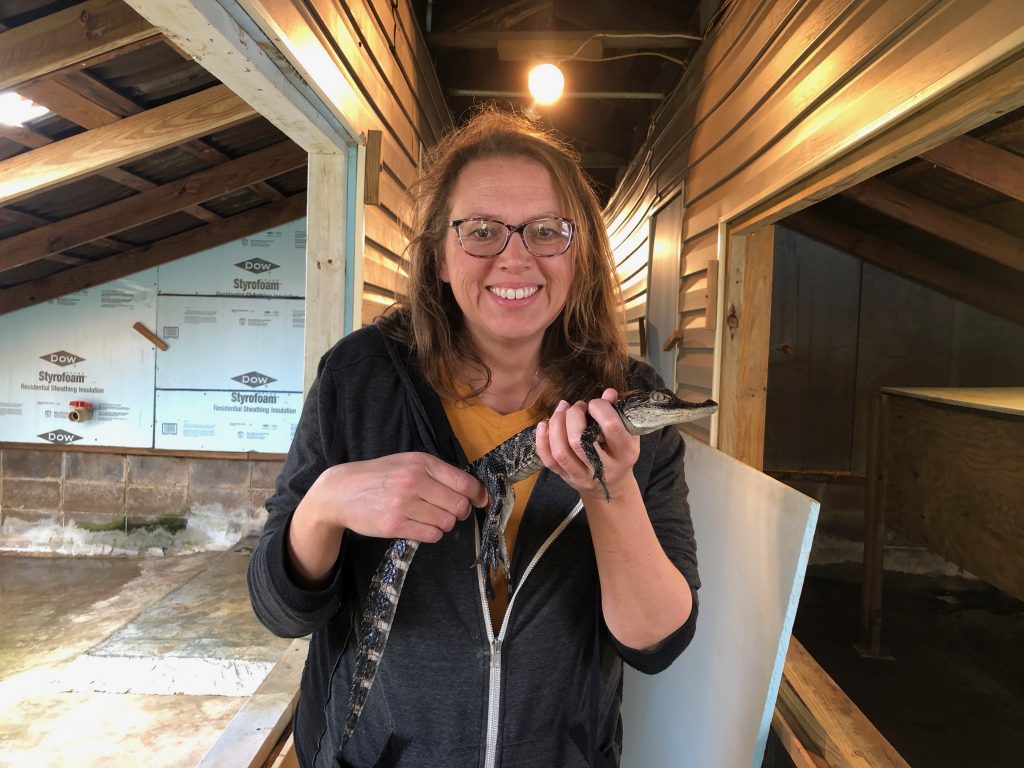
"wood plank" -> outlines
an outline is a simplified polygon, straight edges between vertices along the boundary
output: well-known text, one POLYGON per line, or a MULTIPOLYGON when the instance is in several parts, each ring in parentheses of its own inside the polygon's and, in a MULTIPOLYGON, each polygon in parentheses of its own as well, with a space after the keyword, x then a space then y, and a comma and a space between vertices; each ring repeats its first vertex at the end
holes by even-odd
POLYGON ((774 240, 773 228, 767 227, 749 235, 732 237, 726 262, 727 282, 725 299, 726 323, 721 352, 720 401, 718 445, 721 450, 758 469, 763 468, 765 416, 771 309, 772 267, 774 240))
POLYGON ((790 641, 784 673, 787 685, 780 688, 780 704, 786 708, 786 718, 799 723, 812 742, 806 746, 824 757, 827 765, 849 768, 911 768, 908 764, 885 739, 856 706, 807 652, 795 637, 790 641))
POLYGON ((947 241, 1018 271, 1024 272, 1024 241, 1008 233, 941 205, 876 179, 870 179, 841 193, 845 197, 893 219, 925 231, 947 241))
POLYGON ((119 0, 88 0, 36 20, 0 33, 0 91, 16 88, 20 84, 73 65, 85 58, 116 50, 120 47, 159 35, 159 30, 119 0))
POLYGON ((91 287, 219 245, 238 239, 296 219, 305 215, 306 195, 302 193, 280 202, 274 203, 164 239, 153 245, 128 251, 93 263, 4 289, 0 293, 0 314, 2 314, 85 288, 91 287))
POLYGON ((21 95, 78 125, 87 128, 92 128, 117 122, 120 117, 79 93, 56 79, 49 78, 39 80, 32 84, 22 86, 17 90, 21 95))
POLYGON ((346 274, 347 216, 338 214, 348 208, 347 156, 342 154, 330 155, 310 154, 308 169, 308 183, 309 205, 307 215, 306 279, 305 298, 306 315, 304 337, 304 391, 308 391, 315 379, 318 363, 323 354, 335 344, 346 328, 346 317, 352 308, 346 306, 346 283, 352 276, 346 274))
POLYGON ((1021 156, 969 136, 961 136, 922 154, 922 159, 984 186, 991 188, 1018 201, 1024 202, 1024 160, 1021 156))
POLYGON ((904 37, 934 0, 917 0, 895 3, 880 0, 851 4, 843 0, 810 4, 793 19, 798 23, 792 40, 784 39, 764 52, 764 58, 730 95, 727 103, 694 132, 689 164, 678 169, 687 179, 688 205, 693 205, 742 169, 791 130, 795 129, 855 73, 865 60, 881 55, 904 37))
POLYGON ((839 249, 917 283, 934 289, 954 298, 1024 326, 1024 304, 1017 293, 947 266, 916 253, 867 234, 811 210, 797 212, 784 220, 784 224, 798 232, 839 249))
POLYGON ((1024 387, 883 387, 881 391, 885 393, 900 395, 943 404, 1017 416, 1024 416, 1024 387))
POLYGON ((242 122, 255 114, 253 109, 223 86, 216 86, 114 123, 8 159, 0 163, 0 205, 7 205, 51 188, 189 140, 242 122))
POLYGON ((721 220, 743 214, 734 224, 742 227, 787 213, 799 207, 798 200, 817 200, 920 153, 1024 102, 1024 92, 1019 87, 1024 49, 1024 5, 1008 0, 987 0, 968 6, 948 2, 896 46, 856 71, 830 98, 772 144, 770 148, 691 208, 685 231, 688 237, 714 228, 721 220))
POLYGON ((350 124, 349 118, 357 113, 335 113, 340 129, 326 118, 318 108, 328 111, 327 102, 316 106, 306 94, 300 93, 290 68, 281 61, 283 54, 264 47, 243 31, 218 3, 204 3, 200 6, 186 0, 129 0, 167 35, 166 41, 175 51, 184 52, 186 58, 195 60, 306 151, 326 153, 342 151, 360 132, 350 124))
POLYGON ((331 37, 333 53, 341 58, 341 63, 355 80, 365 97, 368 109, 376 115, 376 125, 365 125, 364 129, 377 128, 394 136, 398 143, 412 160, 418 157, 422 141, 402 101, 406 93, 402 90, 403 82, 391 83, 386 80, 368 56, 352 20, 339 5, 328 0, 301 0, 315 14, 331 37))
POLYGON ((261 768, 288 727, 298 699, 300 678, 308 651, 309 639, 301 638, 293 642, 257 689, 246 701, 199 764, 199 768, 261 768))
POLYGON ((289 140, 207 170, 201 171, 142 193, 0 241, 0 269, 10 269, 112 234, 138 226, 194 204, 212 199, 249 184, 256 180, 280 174, 306 164, 306 154, 289 140))

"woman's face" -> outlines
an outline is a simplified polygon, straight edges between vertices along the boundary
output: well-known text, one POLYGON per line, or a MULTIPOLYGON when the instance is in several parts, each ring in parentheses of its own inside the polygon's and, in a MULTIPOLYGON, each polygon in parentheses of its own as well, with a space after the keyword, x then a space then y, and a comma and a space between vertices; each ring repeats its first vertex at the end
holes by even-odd
MULTIPOLYGON (((573 244, 565 253, 554 256, 534 256, 525 248, 523 238, 514 233, 505 249, 499 256, 482 258, 470 255, 461 245, 454 229, 449 228, 439 271, 441 279, 450 284, 455 298, 464 315, 466 327, 478 351, 484 356, 525 349, 538 355, 545 330, 559 315, 565 304, 573 274, 573 244)), ((470 162, 457 178, 450 200, 450 219, 479 218, 515 225, 541 217, 568 217, 548 170, 538 162, 520 157, 495 157, 470 162)))

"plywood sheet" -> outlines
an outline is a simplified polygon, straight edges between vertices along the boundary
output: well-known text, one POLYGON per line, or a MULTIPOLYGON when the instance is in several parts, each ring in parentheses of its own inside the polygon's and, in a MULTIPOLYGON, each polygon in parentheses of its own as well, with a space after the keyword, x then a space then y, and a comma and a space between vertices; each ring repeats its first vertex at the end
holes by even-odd
POLYGON ((651 677, 627 669, 623 705, 624 737, 623 768, 687 765, 721 768, 759 768, 764 751, 819 508, 819 503, 690 437, 685 437, 687 478, 701 569, 700 614, 696 636, 684 654, 664 673, 651 677))

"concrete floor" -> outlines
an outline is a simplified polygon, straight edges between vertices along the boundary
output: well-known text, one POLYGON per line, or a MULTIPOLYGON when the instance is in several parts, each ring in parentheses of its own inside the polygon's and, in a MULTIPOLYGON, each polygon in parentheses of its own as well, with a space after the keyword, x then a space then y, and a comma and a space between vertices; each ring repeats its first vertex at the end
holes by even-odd
POLYGON ((8 767, 189 766, 196 765, 290 644, 272 636, 253 618, 244 582, 250 542, 243 542, 230 551, 149 558, 69 558, 0 556, 0 614, 4 618, 0 644, 0 766, 8 767))
POLYGON ((1024 764, 1024 603, 974 579, 886 573, 884 581, 882 643, 892 660, 863 658, 855 652, 859 618, 859 566, 809 568, 793 633, 913 768, 1021 768, 1024 764))

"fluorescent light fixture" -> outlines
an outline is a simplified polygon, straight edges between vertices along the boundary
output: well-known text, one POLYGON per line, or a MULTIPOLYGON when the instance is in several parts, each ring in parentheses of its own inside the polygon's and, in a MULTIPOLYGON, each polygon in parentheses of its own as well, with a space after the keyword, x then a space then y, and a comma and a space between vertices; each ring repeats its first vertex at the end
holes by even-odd
POLYGON ((48 113, 48 109, 29 100, 12 91, 0 93, 0 123, 14 127, 22 127, 25 123, 48 113))
POLYGON ((543 105, 552 104, 560 98, 564 87, 564 77, 560 69, 553 64, 545 63, 534 67, 529 73, 528 82, 530 92, 537 103, 543 105))

